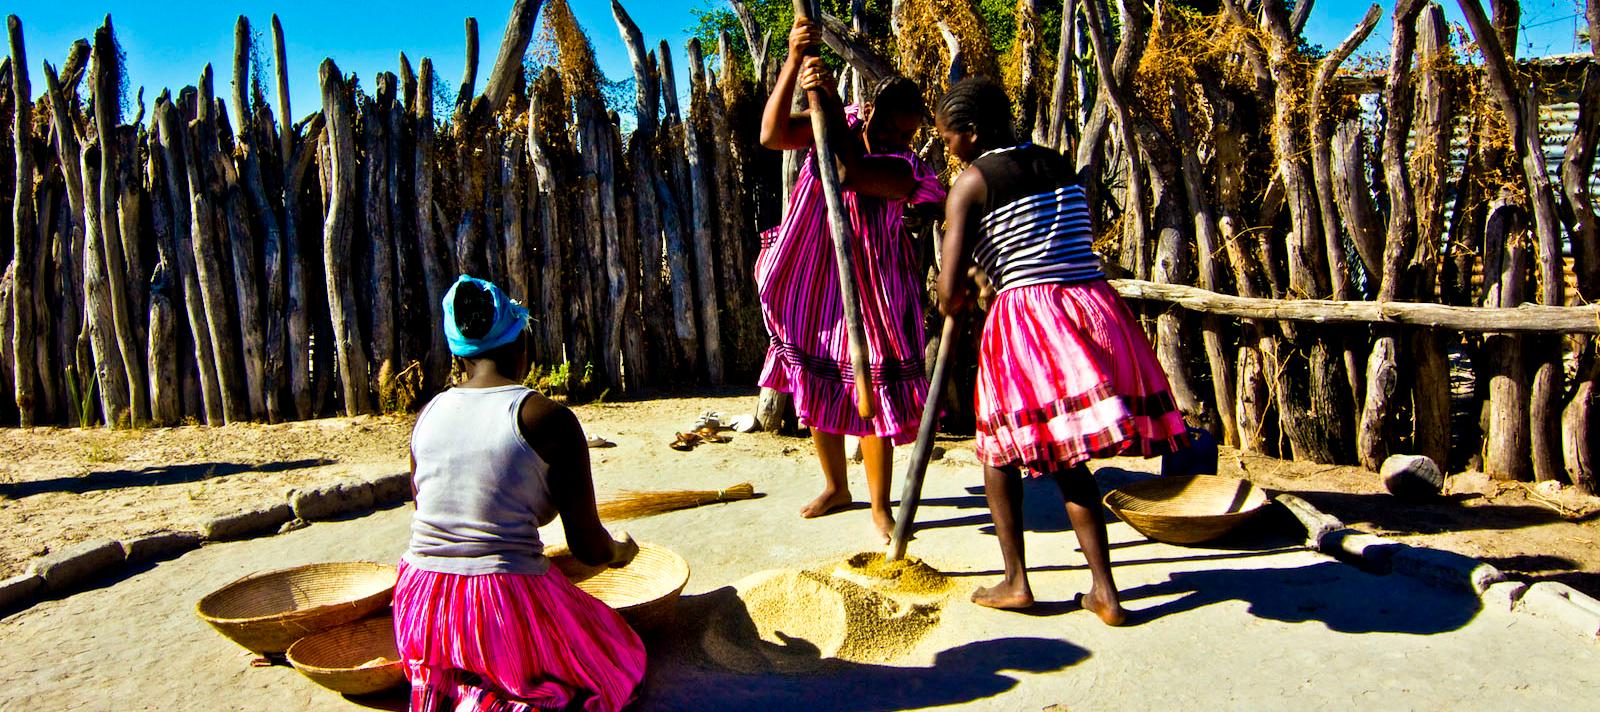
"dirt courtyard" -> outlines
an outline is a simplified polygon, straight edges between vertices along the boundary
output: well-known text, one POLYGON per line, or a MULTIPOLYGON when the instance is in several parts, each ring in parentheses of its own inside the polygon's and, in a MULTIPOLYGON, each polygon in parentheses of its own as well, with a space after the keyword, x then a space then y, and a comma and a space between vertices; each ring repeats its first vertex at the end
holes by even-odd
MULTIPOLYGON (((404 470, 411 416, 342 418, 275 425, 252 424, 125 431, 61 429, 0 429, 0 507, 0 579, 24 571, 30 558, 88 539, 119 539, 157 531, 193 528, 205 519, 249 506, 283 501, 288 490, 352 475, 370 475, 404 470)), ((1455 492, 1429 503, 1403 503, 1385 493, 1377 476, 1356 468, 1288 462, 1223 449, 1220 474, 1246 477, 1271 489, 1296 493, 1352 526, 1410 543, 1445 549, 1484 559, 1521 579, 1561 581, 1600 598, 1600 523, 1595 516, 1564 518, 1527 489, 1468 476, 1451 478, 1455 492)), ((734 435, 731 443, 703 445, 693 453, 668 450, 674 432, 689 429, 698 415, 712 410, 729 417, 754 410, 754 394, 741 393, 583 405, 575 409, 587 429, 624 447, 592 451, 597 492, 655 489, 711 468, 719 475, 703 484, 712 489, 750 478, 743 468, 776 457, 807 473, 813 456, 808 440, 764 434, 734 435)), ((949 454, 934 470, 976 486, 980 481, 969 440, 945 438, 939 443, 949 454)))
MULTIPOLYGON (((1537 709, 1600 694, 1600 649, 1550 619, 1487 608, 1472 596, 1435 589, 1402 575, 1375 576, 1307 550, 1287 515, 1267 514, 1234 537, 1195 548, 1157 544, 1118 522, 1110 527, 1117 578, 1133 616, 1131 627, 1108 629, 1073 603, 1089 579, 1054 488, 1038 481, 1026 487, 1026 537, 1037 606, 1028 613, 992 611, 966 601, 972 588, 995 580, 1000 563, 969 442, 942 440, 947 454, 930 467, 912 552, 955 581, 929 630, 891 661, 820 664, 810 674, 729 669, 706 645, 712 622, 727 617, 734 586, 757 572, 831 566, 856 552, 876 550, 864 508, 807 521, 796 514, 820 484, 808 441, 765 434, 734 435, 732 441, 678 453, 665 445, 702 412, 738 413, 753 404, 753 394, 581 406, 585 426, 617 447, 592 450, 598 491, 719 488, 749 480, 762 497, 616 523, 613 528, 677 551, 693 569, 674 625, 646 637, 651 664, 638 709, 889 710, 941 707, 1041 710, 1274 708, 1291 699, 1300 708, 1537 709)), ((252 571, 331 560, 394 561, 406 544, 411 508, 403 506, 258 539, 214 544, 65 598, 44 601, 0 619, 0 709, 350 710, 403 707, 403 699, 352 700, 324 691, 285 666, 251 667, 250 655, 195 618, 193 604, 203 594, 252 571)), ((253 502, 279 499, 286 488, 353 470, 393 471, 402 467, 408 420, 350 419, 285 426, 114 433, 10 432, 3 444, 21 458, 7 464, 7 555, 20 562, 36 547, 178 525, 253 502)), ((1389 510, 1345 471, 1304 470, 1245 457, 1250 476, 1346 507, 1343 516, 1391 531, 1396 520, 1456 522, 1389 510)), ((1593 526, 1536 519, 1537 507, 1463 501, 1428 507, 1530 518, 1518 529, 1503 521, 1420 535, 1477 547, 1470 533, 1508 558, 1565 537, 1593 537, 1593 526)), ((1151 476, 1156 462, 1118 459, 1101 463, 1102 487, 1151 476)), ((851 486, 864 492, 860 467, 854 467, 851 486)), ((1564 573, 1593 577, 1593 563, 1564 573)), ((556 524, 542 531, 554 543, 562 531, 556 524)), ((1558 555, 1578 560, 1578 545, 1558 555)))

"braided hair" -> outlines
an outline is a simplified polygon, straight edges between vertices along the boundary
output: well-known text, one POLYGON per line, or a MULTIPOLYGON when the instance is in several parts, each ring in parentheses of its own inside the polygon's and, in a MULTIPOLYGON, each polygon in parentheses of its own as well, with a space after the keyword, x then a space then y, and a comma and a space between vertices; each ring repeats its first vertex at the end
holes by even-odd
POLYGON ((962 80, 949 90, 938 104, 938 113, 947 127, 960 131, 972 131, 980 145, 991 146, 1009 146, 1015 143, 1015 131, 1012 120, 1010 99, 1004 88, 989 78, 982 76, 972 76, 962 80))
POLYGON ((920 87, 908 78, 897 74, 889 74, 876 81, 865 94, 866 101, 874 106, 876 110, 886 110, 893 113, 911 113, 925 117, 927 113, 927 107, 920 87))

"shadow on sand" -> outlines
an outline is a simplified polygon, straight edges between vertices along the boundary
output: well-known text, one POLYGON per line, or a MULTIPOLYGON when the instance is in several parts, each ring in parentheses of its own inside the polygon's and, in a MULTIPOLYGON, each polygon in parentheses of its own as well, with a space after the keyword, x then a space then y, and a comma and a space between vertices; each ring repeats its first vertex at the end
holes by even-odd
POLYGON ((82 476, 0 484, 0 497, 17 498, 52 492, 67 492, 79 494, 94 491, 145 486, 159 486, 192 482, 213 478, 253 472, 272 473, 336 464, 332 459, 304 459, 299 460, 253 464, 237 463, 200 463, 153 467, 134 470, 116 470, 90 473, 82 476))
POLYGON ((930 667, 903 667, 819 659, 817 648, 807 640, 785 639, 784 656, 809 669, 805 674, 772 672, 753 674, 729 671, 710 661, 699 645, 714 618, 738 627, 755 626, 732 586, 681 599, 676 626, 648 638, 652 662, 639 709, 691 709, 814 710, 845 709, 867 711, 914 709, 975 702, 1006 692, 1019 683, 1005 671, 1040 673, 1064 670, 1089 658, 1089 650, 1066 641, 1043 638, 1005 638, 972 642, 937 653, 930 667))

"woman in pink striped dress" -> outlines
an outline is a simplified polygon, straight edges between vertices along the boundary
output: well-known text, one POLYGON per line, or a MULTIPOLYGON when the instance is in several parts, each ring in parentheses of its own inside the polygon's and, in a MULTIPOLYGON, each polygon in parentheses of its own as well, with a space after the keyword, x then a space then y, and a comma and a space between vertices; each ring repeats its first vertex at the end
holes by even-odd
POLYGON ((943 270, 938 286, 943 312, 957 314, 973 301, 966 275, 973 265, 986 274, 997 293, 990 306, 979 355, 977 454, 985 466, 985 491, 1004 561, 1004 580, 973 592, 974 602, 994 608, 1026 608, 1034 602, 1026 571, 1021 524, 1021 471, 1053 477, 1065 497, 1066 508, 1092 576, 1092 588, 1079 600, 1109 625, 1120 625, 1125 618, 1111 570, 1099 489, 1085 464, 1090 459, 1124 454, 1161 455, 1187 446, 1189 436, 1161 367, 1136 320, 1106 281, 1092 247, 1092 214, 1070 164, 1055 150, 1016 142, 1006 91, 992 81, 976 77, 956 85, 940 102, 936 124, 951 154, 971 165, 954 182, 946 209, 943 270))
POLYGON ((858 412, 840 288, 824 196, 814 166, 815 152, 808 153, 781 225, 763 235, 763 247, 756 264, 756 282, 771 342, 760 385, 791 394, 799 418, 810 429, 824 476, 824 491, 801 510, 805 518, 820 516, 850 503, 843 438, 847 434, 861 437, 874 525, 886 542, 894 525, 888 505, 893 447, 913 440, 927 388, 923 365, 923 288, 910 240, 901 227, 906 204, 940 202, 945 194, 933 169, 912 154, 909 145, 927 115, 919 87, 899 76, 877 81, 865 106, 844 107, 834 92, 834 83, 819 58, 801 59, 820 39, 816 24, 798 19, 791 33, 789 54, 763 115, 762 145, 773 150, 805 150, 814 145, 809 113, 791 114, 790 103, 797 81, 805 90, 820 89, 824 99, 811 110, 824 112, 832 122, 844 202, 851 221, 856 284, 868 346, 874 418, 862 418, 858 412))
POLYGON ((527 311, 490 283, 462 276, 444 299, 447 340, 453 353, 466 361, 467 381, 435 397, 419 416, 412 437, 412 477, 416 504, 410 543, 401 563, 393 600, 396 639, 411 687, 412 712, 529 712, 548 709, 619 710, 632 702, 645 672, 646 652, 639 638, 618 613, 569 582, 546 558, 538 529, 560 514, 571 554, 588 565, 625 565, 639 549, 629 536, 614 541, 597 517, 585 436, 573 413, 520 385, 528 368, 527 311))

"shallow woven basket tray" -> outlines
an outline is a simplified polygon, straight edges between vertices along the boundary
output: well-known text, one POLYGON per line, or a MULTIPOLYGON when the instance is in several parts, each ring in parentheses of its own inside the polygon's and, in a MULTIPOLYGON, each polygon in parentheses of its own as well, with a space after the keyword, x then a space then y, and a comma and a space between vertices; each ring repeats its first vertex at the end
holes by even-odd
POLYGON ((1222 536, 1253 516, 1269 502, 1265 493, 1246 480, 1221 476, 1200 475, 1177 477, 1166 477, 1134 483, 1107 493, 1103 501, 1118 517, 1149 538, 1166 543, 1189 544, 1203 542, 1222 536))
POLYGON ((366 562, 339 562, 312 564, 253 574, 237 580, 202 598, 196 605, 196 614, 225 636, 257 654, 282 653, 300 638, 366 617, 390 603, 398 569, 389 565, 366 562))
POLYGON ((620 568, 592 567, 582 564, 569 554, 552 552, 552 564, 559 569, 578 587, 619 612, 630 625, 640 632, 658 629, 672 620, 678 599, 690 576, 690 567, 684 559, 666 547, 641 542, 639 552, 628 565, 620 568))
POLYGON ((406 680, 395 637, 392 615, 381 615, 334 628, 302 638, 288 649, 286 657, 295 669, 317 684, 340 693, 355 695, 368 694, 404 685, 406 680))

